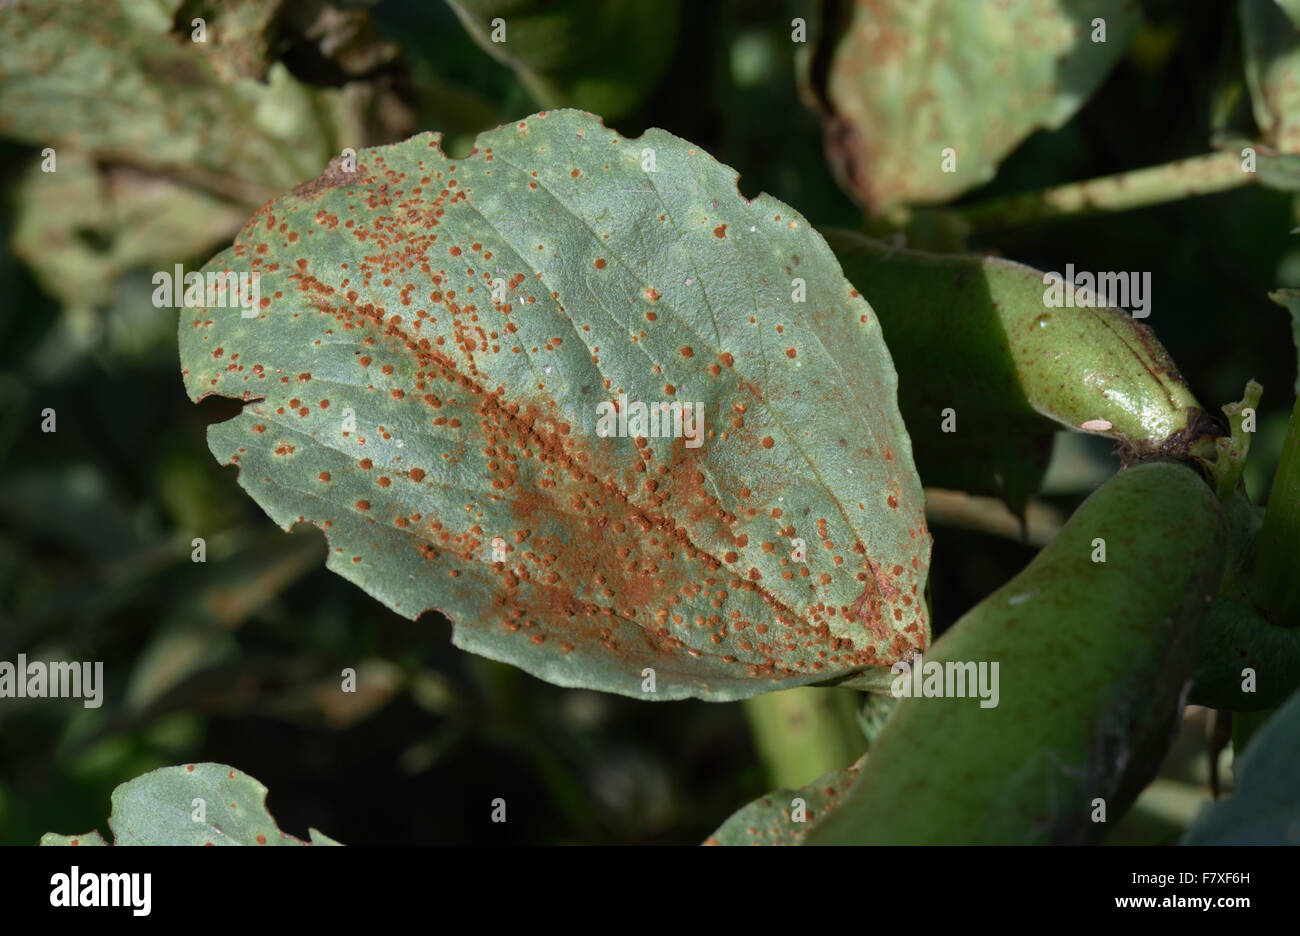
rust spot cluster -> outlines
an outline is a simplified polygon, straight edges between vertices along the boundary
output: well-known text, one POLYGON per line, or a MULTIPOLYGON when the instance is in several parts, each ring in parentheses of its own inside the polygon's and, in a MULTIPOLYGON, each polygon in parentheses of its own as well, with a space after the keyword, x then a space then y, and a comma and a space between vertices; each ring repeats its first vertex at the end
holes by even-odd
MULTIPOLYGON (((677 440, 657 446, 645 439, 599 440, 562 408, 540 363, 578 352, 597 366, 601 351, 581 330, 526 340, 521 326, 565 305, 537 270, 531 244, 511 247, 480 225, 472 239, 450 221, 473 196, 473 172, 507 172, 488 148, 461 161, 439 158, 391 167, 382 149, 363 154, 364 167, 344 181, 334 169, 258 213, 236 242, 233 255, 275 285, 275 303, 264 316, 282 316, 317 349, 346 342, 355 349, 346 378, 327 373, 323 362, 286 371, 249 357, 227 338, 212 356, 215 386, 237 387, 259 415, 251 436, 277 459, 292 459, 305 434, 340 436, 338 464, 315 475, 320 514, 306 519, 329 529, 342 515, 401 531, 391 545, 428 566, 431 606, 442 589, 491 585, 491 612, 457 626, 490 627, 566 657, 578 650, 625 661, 630 671, 678 658, 704 658, 720 673, 775 678, 891 662, 925 643, 925 611, 917 589, 921 565, 880 567, 860 542, 832 542, 827 517, 784 518, 765 481, 724 491, 711 485, 708 457, 677 440), (388 424, 339 433, 340 407, 357 408, 369 398, 388 424), (496 360, 526 357, 537 383, 505 391, 496 360), (840 604, 825 595, 847 575, 856 576, 861 597, 840 604), (393 442, 412 428, 435 444, 398 449, 393 442), (788 559, 794 538, 804 538, 817 563, 788 559), (331 396, 305 399, 307 386, 327 388, 331 396)), ((736 397, 727 414, 710 414, 711 445, 726 442, 780 455, 784 445, 752 409, 764 393, 736 372, 736 355, 677 343, 675 359, 694 362, 702 379, 734 382, 736 397)), ((660 288, 638 285, 633 295, 651 324, 665 311, 660 288)), ((612 254, 585 258, 582 269, 605 271, 612 254)), ((332 545, 339 558, 358 566, 370 557, 332 545)), ((606 376, 590 403, 619 393, 606 376)), ((535 170, 518 182, 542 198, 535 170)), ((195 328, 211 328, 211 312, 200 311, 195 328)), ((725 240, 729 225, 719 222, 712 234, 725 240)), ((681 388, 665 380, 662 392, 673 397, 681 388)), ((787 360, 798 356, 790 344, 779 349, 787 360)), ((911 538, 927 535, 920 519, 911 538)))

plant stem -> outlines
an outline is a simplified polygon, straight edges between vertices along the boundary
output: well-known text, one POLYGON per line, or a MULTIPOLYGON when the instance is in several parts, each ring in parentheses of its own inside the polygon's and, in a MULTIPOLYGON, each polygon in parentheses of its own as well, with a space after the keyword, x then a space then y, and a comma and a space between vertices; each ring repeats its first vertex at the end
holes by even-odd
POLYGON ((1156 166, 996 199, 954 209, 955 213, 970 225, 971 233, 984 233, 1061 217, 1130 210, 1188 197, 1224 191, 1255 182, 1256 174, 1242 170, 1240 156, 1234 152, 1216 152, 1156 166))
POLYGON ((1257 411, 1263 387, 1253 380, 1247 382, 1242 401, 1223 405, 1222 410, 1229 420, 1230 436, 1213 439, 1212 447, 1208 438, 1201 439, 1189 452, 1207 466, 1220 501, 1226 505, 1236 490, 1249 453, 1252 432, 1247 432, 1244 427, 1245 418, 1243 414, 1248 410, 1257 411))
POLYGON ((1024 524, 1005 503, 997 498, 971 495, 964 492, 928 487, 925 490, 927 522, 932 526, 950 526, 1022 542, 1041 547, 1055 538, 1065 520, 1061 512, 1051 505, 1033 498, 1027 500, 1024 524))
POLYGON ((1292 410, 1288 431, 1270 493, 1261 530, 1257 542, 1251 585, 1251 596, 1266 618, 1276 626, 1293 627, 1300 623, 1300 578, 1295 571, 1295 558, 1300 552, 1300 399, 1292 410))
POLYGON ((745 700, 743 704, 754 741, 771 787, 794 789, 805 785, 827 772, 849 766, 867 749, 867 742, 857 722, 856 711, 860 698, 858 693, 844 689, 804 687, 764 695, 745 700))

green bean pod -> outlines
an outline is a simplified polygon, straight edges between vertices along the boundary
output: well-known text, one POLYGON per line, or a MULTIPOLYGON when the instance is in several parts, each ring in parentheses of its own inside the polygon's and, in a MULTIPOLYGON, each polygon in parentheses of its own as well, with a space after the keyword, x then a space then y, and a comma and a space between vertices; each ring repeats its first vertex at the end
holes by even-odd
POLYGON ((979 698, 903 697, 872 747, 856 782, 837 809, 808 830, 807 844, 1020 843, 1081 843, 1098 840, 1153 777, 1176 729, 1189 679, 1195 633, 1225 570, 1226 534, 1218 500, 1197 472, 1174 461, 1155 459, 1124 470, 1089 496, 1059 534, 1020 574, 965 615, 924 656, 923 674, 934 664, 988 663, 989 684, 997 687, 996 705, 986 707, 979 698))
POLYGON ((850 231, 830 229, 822 231, 852 283, 872 304, 899 376, 898 396, 920 474, 927 485, 1001 496, 1019 513, 1039 483, 1050 452, 1052 434, 1060 426, 1113 439, 1128 458, 1213 453, 1204 440, 1220 434, 1149 327, 1117 308, 1084 306, 1084 297, 1068 287, 1072 307, 1049 306, 1044 272, 1003 259, 971 255, 935 254, 892 247, 850 231))
MULTIPOLYGON (((1047 304, 1047 273, 1008 260, 980 256, 936 254, 897 249, 850 232, 830 231, 825 234, 847 274, 873 305, 893 356, 925 361, 927 381, 915 392, 947 401, 960 400, 974 392, 997 391, 1008 411, 1020 405, 1070 428, 1111 437, 1144 455, 1156 454, 1187 436, 1190 418, 1202 409, 1150 328, 1119 308, 1088 306, 1086 296, 1069 286, 1056 287, 1080 305, 1054 308, 1047 304), (959 360, 940 368, 934 366, 934 348, 947 347, 959 360)), ((1209 426, 1194 422, 1192 428, 1204 431, 1209 426)))

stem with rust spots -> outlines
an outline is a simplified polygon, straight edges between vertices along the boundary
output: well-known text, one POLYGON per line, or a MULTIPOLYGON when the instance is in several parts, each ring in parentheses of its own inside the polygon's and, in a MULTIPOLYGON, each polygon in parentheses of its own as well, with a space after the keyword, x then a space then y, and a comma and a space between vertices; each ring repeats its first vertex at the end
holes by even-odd
POLYGON ((1066 216, 1076 217, 1090 214, 1126 211, 1189 197, 1224 191, 1255 182, 1256 173, 1243 171, 1239 155, 1233 152, 1216 152, 1156 166, 978 203, 953 211, 970 226, 972 233, 985 233, 1066 216))
POLYGON ((827 772, 841 769, 853 763, 867 748, 867 742, 858 724, 856 714, 861 697, 858 693, 845 689, 804 687, 752 697, 743 702, 754 743, 765 769, 769 787, 795 789, 806 785, 827 772))

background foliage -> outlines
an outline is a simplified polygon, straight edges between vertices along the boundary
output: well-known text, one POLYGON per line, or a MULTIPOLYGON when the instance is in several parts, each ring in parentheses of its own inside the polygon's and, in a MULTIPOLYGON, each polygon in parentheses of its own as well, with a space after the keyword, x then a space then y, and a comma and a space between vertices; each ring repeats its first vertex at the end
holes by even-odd
MULTIPOLYGON (((558 102, 605 111, 608 125, 630 137, 656 125, 692 141, 740 172, 743 194, 773 193, 820 226, 856 227, 860 210, 839 188, 824 154, 820 119, 799 101, 802 47, 789 42, 792 16, 817 20, 820 4, 765 2, 692 3, 654 23, 663 57, 602 56, 596 63, 497 60, 474 41, 452 7, 437 3, 301 4, 261 29, 278 4, 183 2, 170 22, 134 23, 124 36, 177 28, 195 15, 243 17, 252 38, 214 64, 222 87, 248 90, 226 122, 169 125, 168 146, 125 134, 142 126, 128 108, 79 149, 60 147, 58 175, 45 177, 15 89, 0 82, 0 162, 5 180, 0 305, 0 656, 105 660, 105 705, 6 700, 0 707, 0 843, 35 843, 44 831, 103 828, 105 807, 116 784, 164 765, 203 760, 236 765, 270 788, 278 826, 302 838, 313 826, 346 843, 699 842, 738 807, 770 790, 741 707, 689 701, 662 705, 550 686, 511 668, 455 650, 437 613, 407 622, 323 568, 324 539, 309 530, 286 537, 236 486, 233 469, 215 469, 204 440, 205 425, 232 415, 230 402, 188 403, 177 368, 176 313, 151 306, 149 275, 178 261, 196 269, 267 196, 318 173, 341 139, 396 140, 419 128, 445 130, 451 153, 465 152, 474 133, 558 102), (365 692, 340 697, 338 672, 356 666, 365 692), (491 824, 488 803, 499 795, 511 803, 509 823, 491 824), (190 563, 190 539, 207 537, 208 563, 190 563), (58 433, 41 434, 38 413, 56 408, 58 433), (180 172, 202 151, 204 174, 180 172)), ((1262 501, 1282 443, 1297 364, 1288 316, 1266 294, 1300 283, 1293 196, 1255 186, 1124 214, 1015 228, 975 238, 971 245, 1044 269, 1151 270, 1156 297, 1150 323, 1206 406, 1235 399, 1252 376, 1266 388, 1245 482, 1253 500, 1262 501)), ((1059 129, 1034 132, 965 203, 1203 153, 1241 66, 1238 10, 1213 0, 1147 0, 1122 56, 1093 96, 1059 129)), ((936 522, 931 586, 936 633, 1026 565, 1036 546, 936 522)), ((1163 773, 1112 841, 1173 840, 1206 797, 1205 712, 1194 709, 1163 773)), ((1036 510, 1063 517, 1118 464, 1105 440, 1059 436, 1036 510)), ((91 48, 57 32, 12 38, 3 42, 45 42, 56 56, 91 48)), ((580 3, 582 23, 599 24, 601 3, 580 3)), ((635 26, 590 37, 603 50, 635 26)), ((84 29, 110 29, 108 11, 84 29)))

